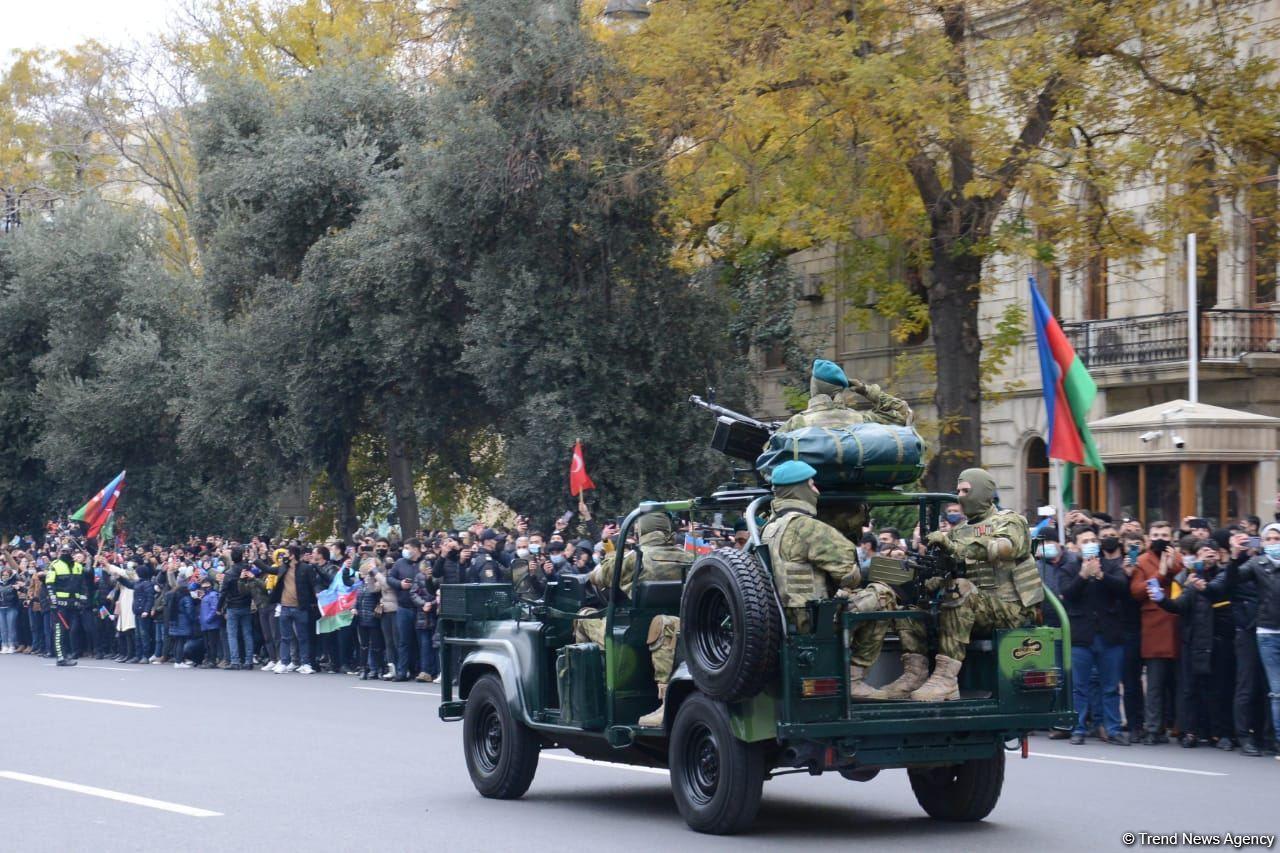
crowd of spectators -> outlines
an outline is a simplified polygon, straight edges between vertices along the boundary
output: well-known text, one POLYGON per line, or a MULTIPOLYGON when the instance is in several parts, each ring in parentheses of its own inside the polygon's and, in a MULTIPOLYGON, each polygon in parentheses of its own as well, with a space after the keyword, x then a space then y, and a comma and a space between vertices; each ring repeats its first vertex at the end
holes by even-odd
MULTIPOLYGON (((326 671, 382 680, 431 682, 439 677, 439 593, 442 583, 510 582, 521 595, 538 598, 547 580, 563 572, 588 573, 613 547, 616 525, 571 530, 565 518, 547 535, 519 516, 510 530, 475 525, 462 531, 422 531, 407 540, 359 534, 354 544, 257 537, 244 543, 206 536, 175 546, 147 544, 90 551, 73 547, 72 559, 84 568, 86 593, 69 627, 72 655, 127 663, 307 674, 326 671), (317 598, 340 572, 345 585, 360 583, 350 624, 322 631, 317 598)), ((1068 513, 1061 537, 1053 517, 1035 527, 1034 552, 1044 584, 1061 600, 1070 619, 1075 726, 1049 734, 1079 744, 1091 736, 1115 745, 1180 743, 1185 749, 1206 745, 1251 756, 1276 753, 1276 720, 1280 718, 1280 525, 1249 516, 1217 529, 1205 519, 1190 517, 1175 525, 1076 509, 1068 513)), ((52 656, 52 606, 41 575, 66 542, 52 536, 41 545, 28 540, 5 545, 0 573, 0 652, 52 656)), ((905 537, 895 528, 865 528, 857 552, 864 567, 876 553, 898 558, 923 547, 918 530, 905 537)), ((689 528, 686 540, 690 548, 745 547, 748 536, 742 524, 733 530, 689 528)), ((958 504, 944 508, 943 529, 965 521, 958 504)), ((1046 601, 1042 615, 1046 624, 1057 624, 1056 610, 1046 601)))

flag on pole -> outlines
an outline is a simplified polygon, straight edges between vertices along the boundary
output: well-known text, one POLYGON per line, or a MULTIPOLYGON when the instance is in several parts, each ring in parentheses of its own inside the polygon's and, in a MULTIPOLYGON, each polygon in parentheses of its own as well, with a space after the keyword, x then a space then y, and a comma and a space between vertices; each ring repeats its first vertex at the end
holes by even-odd
POLYGON ((585 462, 580 440, 575 442, 572 458, 569 479, 571 496, 579 496, 584 490, 597 488, 585 469, 585 462))
POLYGON ((87 528, 91 528, 98 524, 106 505, 120 489, 124 483, 126 471, 123 471, 75 513, 70 516, 70 520, 81 521, 87 528))
POLYGON ((318 593, 316 597, 321 617, 316 624, 316 634, 328 633, 350 625, 353 620, 356 600, 359 591, 363 586, 363 581, 358 578, 353 585, 347 585, 343 579, 344 572, 339 568, 327 589, 318 593))
MULTIPOLYGON (((120 486, 110 496, 107 502, 104 506, 97 519, 89 529, 86 535, 90 538, 96 537, 104 528, 107 522, 113 519, 116 503, 123 489, 124 484, 122 480, 120 486)), ((114 523, 112 527, 114 530, 114 523)))
POLYGON ((1034 277, 1029 277, 1035 329, 1039 355, 1042 386, 1048 421, 1048 457, 1065 461, 1065 472, 1061 486, 1064 507, 1072 501, 1075 470, 1078 465, 1088 465, 1098 470, 1105 470, 1087 423, 1088 413, 1097 395, 1097 387, 1039 292, 1034 277))
POLYGON ((114 510, 107 514, 105 521, 104 520, 100 532, 100 539, 102 543, 110 543, 114 544, 115 524, 114 510))

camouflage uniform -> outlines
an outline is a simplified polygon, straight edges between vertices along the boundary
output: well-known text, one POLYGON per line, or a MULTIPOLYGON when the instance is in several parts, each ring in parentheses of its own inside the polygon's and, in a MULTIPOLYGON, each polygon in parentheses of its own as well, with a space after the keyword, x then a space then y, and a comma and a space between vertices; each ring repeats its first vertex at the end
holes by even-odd
MULTIPOLYGON (((669 518, 657 513, 643 516, 636 525, 640 531, 639 544, 643 558, 642 578, 646 580, 682 580, 686 569, 694 561, 694 554, 674 545, 669 518)), ((647 638, 656 682, 664 687, 672 672, 680 622, 678 616, 658 615, 650 621, 647 638)), ((604 646, 605 620, 601 618, 576 620, 575 635, 580 642, 592 642, 604 646)), ((611 588, 617 554, 610 554, 588 577, 597 589, 611 588)), ((636 556, 635 551, 625 554, 620 587, 623 593, 629 595, 634 581, 636 556)), ((588 608, 581 613, 594 612, 588 608)))
MULTIPOLYGON (((1018 627, 1032 620, 1043 598, 1043 589, 1034 559, 1030 555, 1031 538, 1026 521, 1018 513, 989 506, 985 513, 953 528, 944 547, 966 563, 965 577, 944 595, 939 614, 939 653, 963 661, 971 635, 990 636, 995 629, 1018 627)), ((904 651, 927 655, 925 627, 919 620, 905 620, 897 626, 904 651)))
MULTIPOLYGON (((789 622, 802 634, 811 630, 807 601, 832 597, 837 588, 859 602, 858 609, 895 609, 895 595, 889 587, 877 583, 860 590, 861 576, 856 547, 835 528, 814 517, 815 504, 804 498, 800 489, 809 490, 806 482, 797 487, 775 487, 775 499, 772 505, 773 517, 761 533, 761 542, 769 548, 775 584, 789 622)), ((853 633, 851 645, 853 663, 867 667, 874 661, 888 624, 884 621, 860 623, 853 633)))

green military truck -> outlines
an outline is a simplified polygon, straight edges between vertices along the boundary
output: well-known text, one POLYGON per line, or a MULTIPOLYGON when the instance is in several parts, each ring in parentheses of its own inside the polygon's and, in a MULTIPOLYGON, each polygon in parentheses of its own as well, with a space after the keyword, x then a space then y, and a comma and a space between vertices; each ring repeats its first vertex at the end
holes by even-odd
MULTIPOLYGON (((851 700, 849 688, 849 636, 858 620, 904 618, 903 612, 848 613, 841 598, 813 601, 807 634, 788 626, 771 580, 769 555, 759 539, 759 521, 772 496, 763 488, 738 488, 691 500, 643 503, 626 517, 615 543, 619 552, 639 517, 647 513, 743 513, 752 536, 747 550, 720 549, 698 557, 682 580, 645 581, 641 552, 630 597, 623 595, 617 570, 611 590, 591 590, 585 576, 566 575, 548 584, 541 601, 519 601, 509 584, 447 585, 442 589, 443 661, 441 720, 462 721, 465 761, 479 794, 498 799, 521 797, 532 783, 541 749, 566 749, 585 758, 669 769, 675 802, 690 828, 720 834, 739 832, 752 825, 766 780, 783 774, 836 772, 849 781, 869 781, 883 770, 905 768, 920 806, 934 819, 979 821, 993 809, 1001 792, 1006 751, 1026 751, 1027 733, 1070 721, 1070 629, 1027 625, 972 643, 960 674, 961 699, 935 703, 851 700), (656 614, 682 617, 677 664, 668 688, 662 727, 640 728, 637 720, 658 706, 647 642, 648 625, 656 614), (575 642, 574 621, 599 617, 606 621, 605 647, 575 642)), ((943 505, 953 496, 892 491, 839 493, 823 490, 820 513, 906 505, 917 507, 923 531, 936 530, 943 505)), ((867 681, 886 684, 901 672, 892 634, 867 681)), ((910 570, 895 579, 907 599, 915 597, 910 570)), ((1061 603, 1046 589, 1046 601, 1068 625, 1061 603)), ((935 618, 926 608, 907 618, 935 618)))

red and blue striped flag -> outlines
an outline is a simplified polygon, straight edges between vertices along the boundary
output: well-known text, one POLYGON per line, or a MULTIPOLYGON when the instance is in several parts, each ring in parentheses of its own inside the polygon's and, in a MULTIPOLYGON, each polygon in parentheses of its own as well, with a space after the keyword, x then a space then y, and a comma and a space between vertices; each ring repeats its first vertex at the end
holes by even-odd
POLYGON ((1079 358, 1036 287, 1035 278, 1029 278, 1036 336, 1040 360, 1040 370, 1048 423, 1048 457, 1067 462, 1063 485, 1063 504, 1072 502, 1075 467, 1086 464, 1100 471, 1105 469, 1087 423, 1088 413, 1097 395, 1096 384, 1079 358))

